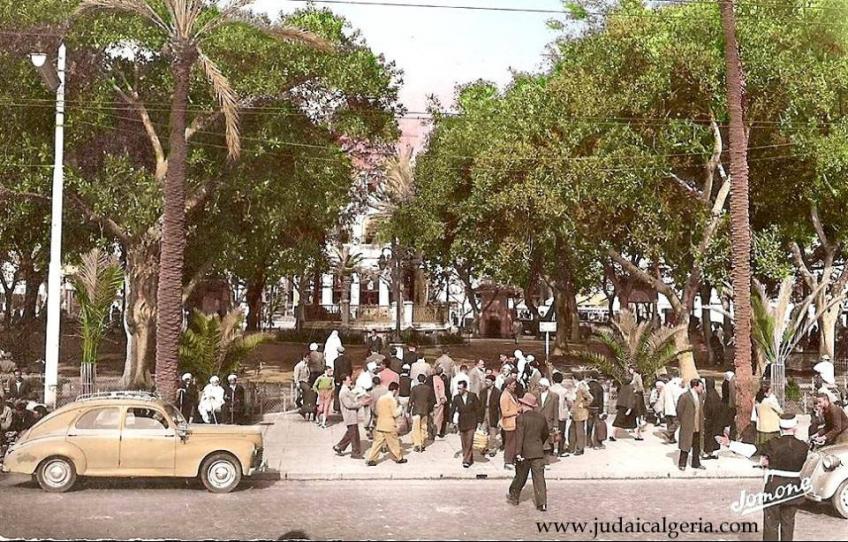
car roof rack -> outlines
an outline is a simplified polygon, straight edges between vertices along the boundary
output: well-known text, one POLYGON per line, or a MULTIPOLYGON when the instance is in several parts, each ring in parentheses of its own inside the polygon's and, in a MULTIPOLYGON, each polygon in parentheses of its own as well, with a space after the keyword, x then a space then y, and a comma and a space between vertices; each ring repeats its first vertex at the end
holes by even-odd
POLYGON ((82 401, 108 399, 132 399, 147 400, 151 401, 160 399, 160 396, 154 392, 139 390, 118 390, 114 391, 106 391, 84 394, 77 396, 76 401, 82 401))

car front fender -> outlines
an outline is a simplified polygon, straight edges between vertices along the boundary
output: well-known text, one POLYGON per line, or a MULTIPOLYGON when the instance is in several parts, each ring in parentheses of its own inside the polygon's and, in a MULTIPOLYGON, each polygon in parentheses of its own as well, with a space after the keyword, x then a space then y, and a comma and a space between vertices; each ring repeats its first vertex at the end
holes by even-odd
POLYGON ((79 448, 66 441, 64 436, 57 436, 18 443, 7 455, 4 460, 4 465, 8 472, 22 474, 34 474, 38 466, 44 459, 57 456, 65 457, 73 461, 77 473, 84 473, 87 465, 85 456, 79 448))

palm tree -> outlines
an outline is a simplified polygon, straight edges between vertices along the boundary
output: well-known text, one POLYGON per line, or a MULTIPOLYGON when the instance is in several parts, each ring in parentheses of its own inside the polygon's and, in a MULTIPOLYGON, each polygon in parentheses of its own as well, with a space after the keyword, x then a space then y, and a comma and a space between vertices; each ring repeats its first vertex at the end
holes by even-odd
MULTIPOLYGON (((755 294, 752 299, 752 324, 753 338, 767 362, 785 367, 790 355, 800 341, 818 321, 822 314, 842 302, 837 300, 820 308, 813 318, 808 318, 808 309, 813 306, 824 285, 820 285, 789 310, 795 279, 791 275, 782 281, 774 304, 762 284, 754 280, 755 294)), ((785 382, 773 382, 776 386, 775 392, 782 403, 785 382)), ((758 368, 756 372, 761 375, 762 368, 758 368)), ((775 374, 773 369, 773 379, 775 374)))
POLYGON ((751 343, 751 269, 750 265, 751 249, 751 234, 749 218, 749 197, 747 151, 747 135, 745 130, 743 100, 745 82, 736 33, 736 25, 733 0, 719 0, 722 24, 725 40, 724 46, 726 66, 727 103, 730 119, 729 129, 731 186, 730 199, 730 211, 733 303, 736 323, 734 331, 735 351, 734 363, 736 372, 737 427, 740 431, 749 424, 753 403, 751 343))
POLYGON ((90 393, 94 391, 95 379, 95 368, 98 348, 105 332, 105 322, 123 280, 123 270, 117 259, 96 248, 82 256, 81 263, 76 272, 69 278, 75 290, 75 297, 80 307, 79 321, 82 338, 82 350, 81 369, 82 393, 90 393))
POLYGON ((313 34, 297 28, 259 25, 240 18, 239 13, 253 0, 232 0, 220 9, 210 0, 82 0, 75 14, 96 10, 120 11, 135 14, 151 25, 166 38, 165 52, 170 58, 173 83, 169 123, 168 151, 163 189, 164 203, 157 297, 156 368, 156 387, 167 400, 175 397, 178 378, 178 349, 183 320, 182 299, 183 268, 186 232, 186 193, 185 180, 187 161, 187 110, 192 70, 199 65, 211 86, 224 119, 228 152, 235 159, 240 153, 238 98, 231 85, 216 64, 204 53, 201 45, 225 25, 237 23, 253 25, 277 39, 305 43, 320 49, 330 48, 325 42, 313 34))
MULTIPOLYGON (((383 182, 372 196, 371 206, 378 212, 376 219, 382 231, 392 230, 392 219, 397 211, 415 198, 414 168, 412 158, 412 148, 406 148, 393 157, 387 159, 383 166, 383 182)), ((395 268, 391 271, 393 292, 396 305, 396 317, 395 340, 400 340, 401 320, 403 302, 402 298, 403 294, 399 269, 395 268)), ((393 230, 390 236, 394 258, 398 258, 401 252, 398 239, 393 230)))
POLYGON ((364 257, 361 253, 351 254, 348 246, 343 246, 341 250, 334 248, 334 254, 330 257, 333 274, 340 279, 342 288, 340 301, 341 309, 342 327, 348 327, 350 322, 350 298, 352 279, 353 273, 359 273, 361 268, 364 257))
POLYGON ((257 333, 245 335, 242 330, 244 314, 238 309, 228 313, 222 318, 216 314, 207 315, 195 309, 189 328, 183 333, 180 349, 181 370, 190 372, 201 382, 206 382, 210 376, 216 375, 225 378, 227 374, 235 373, 248 354, 258 346, 273 339, 273 333, 257 333))
POLYGON ((595 367, 603 373, 609 375, 621 384, 629 382, 627 368, 634 367, 648 379, 648 385, 662 368, 676 359, 682 352, 676 346, 675 339, 678 334, 686 332, 686 326, 652 328, 653 323, 649 321, 639 323, 633 313, 628 310, 622 310, 617 321, 612 321, 614 332, 601 332, 595 336, 595 341, 604 347, 606 352, 602 353, 590 352, 580 352, 576 355, 582 362, 595 367))

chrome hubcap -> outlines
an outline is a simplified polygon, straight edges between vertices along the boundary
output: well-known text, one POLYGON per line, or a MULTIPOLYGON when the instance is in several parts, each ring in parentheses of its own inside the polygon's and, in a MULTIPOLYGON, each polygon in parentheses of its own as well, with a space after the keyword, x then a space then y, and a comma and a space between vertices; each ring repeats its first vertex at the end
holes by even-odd
POLYGON ((208 479, 212 485, 217 488, 223 488, 228 486, 233 483, 236 477, 236 469, 229 461, 217 461, 210 466, 208 479))
POLYGON ((49 463, 44 470, 44 482, 51 487, 58 488, 64 486, 68 481, 71 476, 71 471, 69 465, 65 462, 60 460, 56 460, 49 463))
POLYGON ((841 501, 845 509, 848 510, 848 487, 846 487, 842 492, 841 497, 841 501))

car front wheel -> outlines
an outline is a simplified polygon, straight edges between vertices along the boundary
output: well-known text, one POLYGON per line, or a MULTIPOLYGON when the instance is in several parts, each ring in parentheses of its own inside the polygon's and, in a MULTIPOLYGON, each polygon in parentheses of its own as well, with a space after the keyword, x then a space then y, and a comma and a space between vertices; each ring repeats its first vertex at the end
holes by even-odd
POLYGON ((832 498, 832 502, 837 512, 844 518, 848 519, 848 478, 840 484, 840 485, 832 498))
POLYGON ((201 468, 201 479, 204 485, 210 492, 217 493, 226 493, 230 492, 236 488, 240 482, 242 475, 242 470, 239 461, 229 454, 223 453, 216 453, 207 458, 204 462, 201 468))
POLYGON ((45 491, 55 493, 61 493, 70 490, 73 486, 76 480, 77 476, 74 464, 66 458, 60 457, 54 457, 44 460, 39 466, 36 473, 36 479, 41 488, 45 491))

